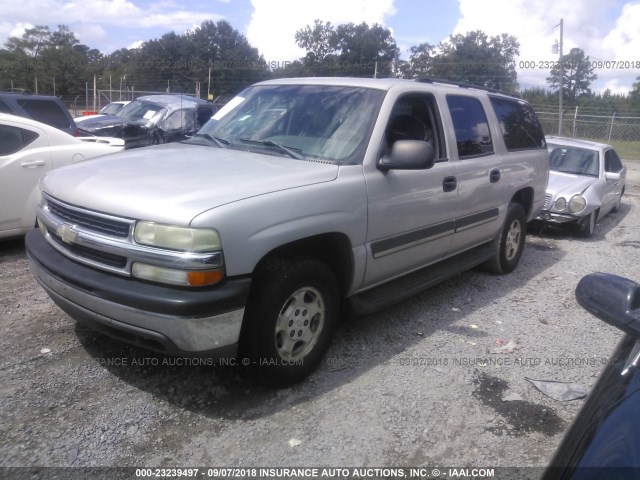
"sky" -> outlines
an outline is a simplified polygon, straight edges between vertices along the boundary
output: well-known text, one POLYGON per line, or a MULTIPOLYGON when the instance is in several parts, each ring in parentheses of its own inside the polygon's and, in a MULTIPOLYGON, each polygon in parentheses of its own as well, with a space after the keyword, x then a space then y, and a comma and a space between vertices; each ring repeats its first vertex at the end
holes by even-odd
POLYGON ((12 36, 21 36, 25 29, 37 25, 48 25, 53 32, 60 24, 69 26, 81 42, 106 54, 123 47, 131 48, 170 31, 180 34, 198 26, 205 20, 225 20, 246 36, 252 46, 256 47, 268 62, 287 62, 303 56, 304 52, 295 45, 294 33, 318 19, 335 25, 343 23, 377 23, 391 30, 404 59, 409 59, 410 47, 425 42, 436 45, 451 35, 480 29, 491 36, 505 33, 516 36, 520 44, 520 55, 518 59, 518 78, 521 88, 546 87, 545 78, 550 74, 544 63, 558 59, 558 54, 552 52, 552 47, 560 38, 559 20, 563 19, 563 51, 567 54, 572 47, 579 47, 601 68, 595 69, 599 78, 591 87, 600 93, 608 88, 614 93, 627 93, 640 73, 640 0, 194 0, 187 2, 172 0, 25 0, 10 3, 6 0, 0 8, 0 45, 12 36))

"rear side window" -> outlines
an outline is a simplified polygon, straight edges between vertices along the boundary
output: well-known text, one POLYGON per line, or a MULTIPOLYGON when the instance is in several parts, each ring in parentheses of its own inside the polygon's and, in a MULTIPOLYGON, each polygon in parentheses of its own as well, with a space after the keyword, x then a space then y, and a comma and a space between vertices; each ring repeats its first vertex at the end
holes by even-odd
POLYGON ((507 151, 513 151, 531 149, 542 149, 546 147, 544 135, 542 128, 533 109, 526 103, 511 99, 495 97, 489 97, 499 122, 507 151))
POLYGON ((605 171, 607 172, 616 173, 621 171, 623 167, 622 163, 619 157, 615 151, 610 149, 605 152, 605 171))
POLYGON ((0 125, 0 156, 10 155, 19 151, 39 137, 37 133, 27 130, 7 125, 0 125))
POLYGON ((465 158, 493 154, 494 151, 486 114, 479 100, 475 98, 459 95, 447 95, 447 102, 451 115, 455 132, 458 154, 460 158, 465 158))
POLYGON ((69 128, 70 126, 69 116, 63 111, 61 106, 54 102, 32 99, 19 99, 18 103, 29 115, 34 120, 62 129, 69 128))

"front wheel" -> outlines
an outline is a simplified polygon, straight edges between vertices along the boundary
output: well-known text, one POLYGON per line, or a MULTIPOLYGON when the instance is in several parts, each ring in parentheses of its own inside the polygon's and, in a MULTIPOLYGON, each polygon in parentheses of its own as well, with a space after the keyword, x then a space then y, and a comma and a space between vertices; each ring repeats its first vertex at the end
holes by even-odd
POLYGON ((154 131, 152 135, 152 144, 155 145, 159 145, 165 143, 164 139, 161 134, 158 131, 154 131))
POLYGON ((496 274, 504 274, 512 272, 516 267, 522 255, 524 247, 526 234, 526 216, 523 207, 519 204, 515 203, 511 203, 508 207, 505 221, 499 233, 493 243, 495 251, 494 257, 492 258, 483 265, 486 270, 496 274))
POLYGON ((585 238, 589 238, 593 233, 595 229, 595 225, 597 221, 597 217, 598 213, 597 211, 593 211, 586 217, 582 219, 578 226, 578 233, 581 237, 585 238))
POLYGON ((256 272, 248 305, 245 314, 240 350, 243 364, 248 364, 258 379, 269 386, 286 387, 301 381, 315 370, 325 354, 338 321, 339 303, 339 291, 335 277, 330 269, 323 263, 311 258, 302 257, 290 259, 269 259, 256 272))

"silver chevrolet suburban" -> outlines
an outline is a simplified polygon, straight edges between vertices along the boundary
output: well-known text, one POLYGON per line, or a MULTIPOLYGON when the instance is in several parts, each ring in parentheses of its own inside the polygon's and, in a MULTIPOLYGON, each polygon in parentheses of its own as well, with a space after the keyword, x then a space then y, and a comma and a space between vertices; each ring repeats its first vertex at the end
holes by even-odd
POLYGON ((76 164, 48 173, 41 182, 42 198, 37 212, 38 226, 25 238, 31 270, 52 299, 70 316, 106 334, 142 347, 170 354, 237 359, 273 386, 289 385, 307 377, 321 361, 342 312, 369 313, 403 299, 478 264, 497 274, 512 272, 523 252, 527 223, 540 213, 548 180, 548 156, 543 132, 532 108, 522 100, 486 90, 428 80, 332 78, 276 79, 253 85, 228 102, 193 138, 180 143, 150 147, 76 164))

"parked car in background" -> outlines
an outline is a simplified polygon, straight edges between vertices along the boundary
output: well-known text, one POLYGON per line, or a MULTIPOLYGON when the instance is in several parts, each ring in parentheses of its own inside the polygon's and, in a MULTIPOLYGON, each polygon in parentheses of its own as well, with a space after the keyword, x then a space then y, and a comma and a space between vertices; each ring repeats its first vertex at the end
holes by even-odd
POLYGON ((564 438, 544 475, 542 480, 594 479, 640 479, 640 425, 637 420, 640 416, 640 301, 640 285, 631 280, 610 274, 596 273, 585 276, 576 287, 576 299, 585 309, 599 318, 626 333, 617 347, 564 438))
POLYGON ((44 173, 67 164, 93 157, 123 150, 125 141, 119 139, 97 138, 76 138, 48 125, 25 118, 7 114, 0 114, 0 238, 5 238, 22 235, 35 224, 35 209, 39 199, 38 180, 44 173))
POLYGON ((79 132, 73 119, 69 111, 59 97, 26 93, 0 92, 0 113, 8 113, 35 120, 52 126, 74 136, 79 136, 79 132))
POLYGON ((183 140, 191 136, 216 113, 217 107, 211 103, 194 97, 182 95, 152 95, 141 97, 129 103, 114 115, 92 116, 81 123, 81 129, 84 134, 115 137, 124 139, 126 148, 138 147, 173 142, 183 140))
POLYGON ((130 103, 130 101, 114 101, 109 103, 101 109, 99 113, 96 114, 92 112, 93 114, 84 115, 79 117, 75 117, 74 120, 76 123, 82 122, 88 119, 95 118, 102 116, 109 115, 114 115, 118 113, 124 106, 130 103))
POLYGON ((598 220, 610 212, 618 212, 625 189, 626 168, 611 145, 548 135, 547 142, 550 157, 549 170, 549 181, 543 209, 538 219, 554 224, 572 224, 576 226, 580 235, 584 237, 590 237, 598 220))

